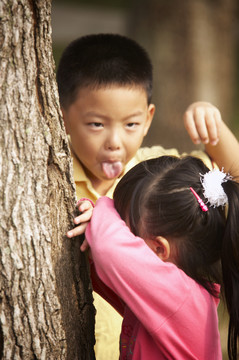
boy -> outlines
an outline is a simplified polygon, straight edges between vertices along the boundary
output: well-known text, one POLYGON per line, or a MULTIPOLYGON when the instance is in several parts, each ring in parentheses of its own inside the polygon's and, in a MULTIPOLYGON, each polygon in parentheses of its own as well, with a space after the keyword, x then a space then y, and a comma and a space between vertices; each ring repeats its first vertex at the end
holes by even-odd
MULTIPOLYGON (((147 133, 154 115, 155 107, 151 102, 152 90, 152 66, 149 58, 144 49, 132 40, 119 35, 106 34, 84 36, 71 43, 63 53, 57 72, 57 79, 61 106, 66 129, 71 138, 70 143, 73 158, 74 176, 78 198, 86 197, 94 201, 102 195, 112 196, 115 187, 120 178, 133 166, 142 160, 163 155, 179 155, 176 149, 166 150, 159 146, 148 148, 140 149, 144 137, 147 133)), ((206 151, 211 158, 221 167, 232 172, 232 151, 237 150, 235 164, 239 165, 239 147, 236 140, 221 119, 219 111, 209 103, 196 103, 191 105, 185 115, 185 125, 194 143, 205 142, 206 151)), ((96 313, 96 342, 95 351, 97 360, 115 360, 119 358, 118 344, 121 325, 121 318, 104 300, 94 293, 96 313)), ((207 165, 211 167, 211 161, 205 153, 197 151, 197 156, 201 157, 207 165)), ((70 238, 81 233, 81 225, 67 233, 70 238)))

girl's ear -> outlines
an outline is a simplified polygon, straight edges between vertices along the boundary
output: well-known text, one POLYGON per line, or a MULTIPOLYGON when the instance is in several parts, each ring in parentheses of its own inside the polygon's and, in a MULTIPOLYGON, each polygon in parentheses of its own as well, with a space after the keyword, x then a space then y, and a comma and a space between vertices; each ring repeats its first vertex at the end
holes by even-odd
POLYGON ((157 238, 153 240, 153 247, 152 249, 156 254, 162 261, 166 261, 169 259, 170 255, 170 246, 169 241, 165 238, 161 236, 158 236, 157 238))

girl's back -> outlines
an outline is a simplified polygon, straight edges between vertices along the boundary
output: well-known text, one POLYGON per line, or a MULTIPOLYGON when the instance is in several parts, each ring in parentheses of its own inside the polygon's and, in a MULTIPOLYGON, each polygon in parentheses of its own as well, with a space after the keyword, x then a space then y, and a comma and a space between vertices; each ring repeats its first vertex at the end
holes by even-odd
MULTIPOLYGON (((103 282, 113 290, 126 305, 125 309, 120 342, 121 352, 120 359, 150 360, 167 359, 184 359, 221 360, 220 338, 218 329, 217 306, 220 300, 213 296, 204 288, 187 275, 175 265, 169 262, 164 262, 157 257, 146 244, 143 239, 132 234, 113 207, 113 201, 107 198, 101 198, 96 204, 90 226, 87 230, 86 235, 90 245, 98 274, 103 282)), ((109 300, 108 293, 101 294, 109 300)), ((219 294, 219 285, 217 289, 219 294)))

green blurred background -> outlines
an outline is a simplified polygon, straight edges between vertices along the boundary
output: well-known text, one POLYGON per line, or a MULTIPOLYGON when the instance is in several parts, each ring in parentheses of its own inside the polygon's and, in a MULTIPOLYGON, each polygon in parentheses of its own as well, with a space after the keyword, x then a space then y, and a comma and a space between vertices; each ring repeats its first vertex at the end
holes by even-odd
MULTIPOLYGON (((239 138, 239 105, 238 101, 239 89, 239 0, 111 0, 52 0, 52 11, 53 50, 56 66, 63 50, 68 43, 80 36, 92 33, 118 33, 129 36, 139 42, 149 52, 154 68, 154 80, 153 101, 156 105, 156 114, 150 131, 144 145, 160 144, 167 148, 175 147, 182 151, 188 151, 194 148, 184 129, 182 116, 188 105, 193 102, 199 100, 209 101, 218 107, 224 120, 239 138)), ((219 309, 220 327, 222 346, 224 355, 223 359, 227 359, 226 350, 227 326, 227 313, 221 304, 219 309)))

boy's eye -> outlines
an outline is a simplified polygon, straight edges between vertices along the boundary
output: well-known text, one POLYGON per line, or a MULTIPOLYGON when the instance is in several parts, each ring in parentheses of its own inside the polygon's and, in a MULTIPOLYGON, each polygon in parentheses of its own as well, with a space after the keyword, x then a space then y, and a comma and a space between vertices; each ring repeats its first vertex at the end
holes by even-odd
POLYGON ((129 123, 125 126, 128 126, 126 127, 132 129, 135 128, 138 124, 139 123, 132 122, 133 123, 129 123))
POLYGON ((103 124, 99 122, 92 122, 87 124, 89 125, 89 126, 94 128, 98 128, 103 127, 103 124))

